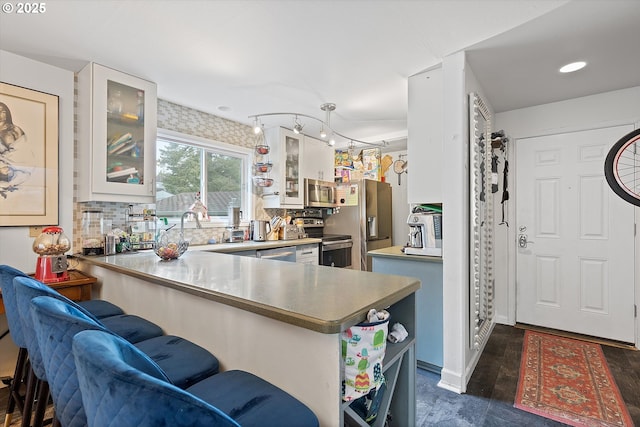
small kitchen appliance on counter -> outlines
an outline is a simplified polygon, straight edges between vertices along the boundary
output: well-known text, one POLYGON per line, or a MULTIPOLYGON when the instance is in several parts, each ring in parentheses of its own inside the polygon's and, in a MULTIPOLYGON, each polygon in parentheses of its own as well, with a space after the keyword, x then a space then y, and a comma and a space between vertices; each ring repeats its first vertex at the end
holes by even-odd
POLYGON ((419 212, 410 214, 407 220, 410 229, 409 238, 410 240, 409 245, 405 250, 405 254, 432 256, 442 256, 442 214, 427 212, 419 212))
POLYGON ((244 241, 244 231, 239 229, 240 221, 242 216, 242 212, 239 207, 235 207, 231 204, 228 208, 229 225, 226 228, 223 237, 224 243, 236 243, 244 241))
POLYGON ((69 280, 68 270, 68 264, 65 253, 69 250, 71 246, 69 240, 60 227, 54 226, 44 228, 42 232, 35 240, 32 247, 35 253, 39 255, 36 266, 35 279, 45 283, 55 283, 69 280))
POLYGON ((258 242, 267 240, 267 236, 271 231, 271 225, 269 221, 259 220, 252 220, 250 224, 250 239, 258 242))
POLYGON ((281 241, 282 240, 294 240, 300 238, 300 233, 301 235, 300 229, 297 224, 285 224, 284 226, 280 228, 281 241))
POLYGON ((104 239, 105 233, 103 215, 102 209, 91 209, 82 211, 82 255, 104 255, 104 239))

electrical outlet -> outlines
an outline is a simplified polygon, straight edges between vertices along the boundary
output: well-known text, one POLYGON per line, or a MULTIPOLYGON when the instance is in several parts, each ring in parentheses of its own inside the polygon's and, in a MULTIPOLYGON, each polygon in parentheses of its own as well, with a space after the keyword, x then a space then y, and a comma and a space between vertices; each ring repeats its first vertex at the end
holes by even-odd
POLYGON ((30 226, 29 229, 29 237, 38 237, 42 232, 43 227, 39 226, 30 226))

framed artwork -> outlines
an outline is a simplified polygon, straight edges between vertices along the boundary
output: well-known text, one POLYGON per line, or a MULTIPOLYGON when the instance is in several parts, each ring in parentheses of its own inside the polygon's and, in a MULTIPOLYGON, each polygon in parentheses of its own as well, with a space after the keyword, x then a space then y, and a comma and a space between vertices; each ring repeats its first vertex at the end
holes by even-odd
POLYGON ((58 225, 58 96, 0 82, 0 226, 58 225))

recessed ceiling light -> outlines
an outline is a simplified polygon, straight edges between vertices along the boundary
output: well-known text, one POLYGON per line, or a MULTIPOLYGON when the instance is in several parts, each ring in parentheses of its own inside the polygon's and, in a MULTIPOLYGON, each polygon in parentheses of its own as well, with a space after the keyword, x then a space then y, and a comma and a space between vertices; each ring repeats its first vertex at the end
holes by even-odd
POLYGON ((570 63, 560 68, 559 71, 562 73, 569 73, 577 71, 585 67, 587 63, 583 61, 580 61, 576 62, 570 63))

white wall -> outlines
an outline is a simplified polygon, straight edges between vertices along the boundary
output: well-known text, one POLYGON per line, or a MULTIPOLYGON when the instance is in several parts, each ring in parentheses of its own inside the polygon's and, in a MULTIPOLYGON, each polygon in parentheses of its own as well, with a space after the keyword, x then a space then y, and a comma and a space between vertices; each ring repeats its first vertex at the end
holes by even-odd
MULTIPOLYGON (((392 245, 403 246, 407 243, 408 239, 409 228, 406 222, 409 214, 409 207, 407 195, 408 182, 407 181, 407 174, 402 174, 400 186, 398 183, 398 175, 393 172, 393 165, 387 171, 385 175, 386 182, 390 184, 392 189, 392 214, 393 218, 392 231, 392 245)), ((391 155, 394 161, 398 160, 401 154, 406 161, 406 150, 404 151, 389 152, 382 155, 391 155)))
MULTIPOLYGON (((73 159, 74 123, 73 119, 74 93, 74 76, 73 72, 65 70, 32 60, 4 51, 0 51, 0 81, 52 94, 59 96, 59 225, 71 233, 73 220, 73 159)), ((35 270, 36 255, 31 248, 34 239, 29 236, 29 227, 1 227, 0 232, 0 263, 11 265, 19 269, 30 272, 35 270)))
MULTIPOLYGON (((73 222, 74 118, 74 73, 0 50, 0 81, 59 96, 59 225, 71 235, 73 222)), ((37 255, 31 249, 34 238, 29 237, 29 227, 0 227, 0 264, 6 264, 27 272, 34 272, 37 255)), ((12 375, 17 351, 8 336, 0 341, 0 376, 12 375)), ((0 314, 0 334, 7 329, 6 316, 0 314)))
POLYGON ((448 162, 448 167, 443 169, 443 186, 447 182, 447 190, 443 192, 443 211, 445 215, 443 223, 443 365, 439 386, 458 392, 466 391, 465 361, 466 345, 468 333, 468 259, 468 219, 467 206, 468 194, 466 174, 467 126, 466 113, 468 104, 464 87, 465 59, 464 51, 444 58, 443 65, 444 108, 443 147, 443 159, 459 159, 461 160, 448 162))
MULTIPOLYGON (((624 124, 640 125, 640 87, 615 91, 496 114, 494 129, 504 129, 512 145, 518 138, 524 138, 599 128, 624 124)), ((508 234, 504 240, 496 245, 496 251, 504 261, 496 264, 496 321, 514 325, 516 304, 515 297, 515 246, 517 227, 515 215, 516 210, 517 194, 511 190, 507 211, 510 222, 508 234), (502 277, 506 280, 497 280, 502 277)), ((509 156, 511 177, 515 176, 514 171, 516 167, 514 150, 509 150, 509 156)), ((636 265, 636 305, 640 302, 640 286, 638 286, 640 271, 636 265)), ((513 178, 509 182, 510 188, 515 189, 513 178)), ((636 222, 638 219, 638 209, 636 209, 636 222)), ((637 236, 636 247, 640 247, 637 236)), ((637 344, 640 339, 636 338, 637 344)))
POLYGON ((468 173, 469 127, 469 93, 476 92, 487 101, 482 88, 466 61, 465 52, 459 52, 444 58, 443 65, 444 105, 443 157, 449 166, 443 169, 443 210, 444 214, 443 229, 443 346, 444 360, 439 386, 458 392, 464 392, 483 349, 476 350, 470 346, 469 231, 469 196, 468 173))

